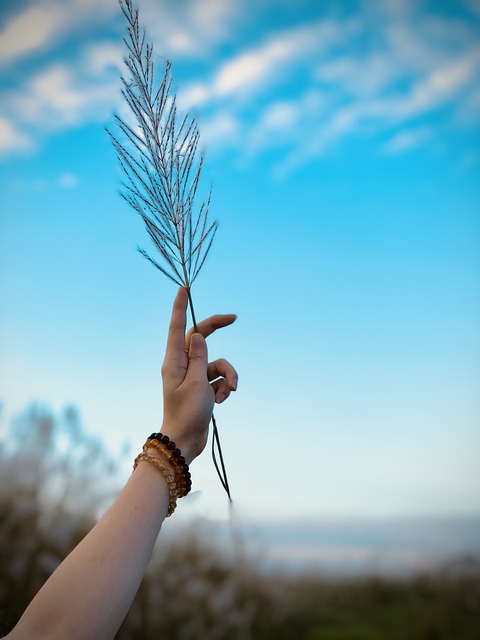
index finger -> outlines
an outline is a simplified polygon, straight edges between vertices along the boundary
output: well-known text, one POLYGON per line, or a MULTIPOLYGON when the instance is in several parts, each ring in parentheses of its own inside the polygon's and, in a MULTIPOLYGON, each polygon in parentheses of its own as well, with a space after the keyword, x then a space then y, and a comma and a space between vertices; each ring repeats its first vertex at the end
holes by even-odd
POLYGON ((188 300, 188 295, 185 287, 180 287, 174 301, 167 342, 165 360, 182 362, 185 358, 185 340, 186 318, 186 311, 188 300))

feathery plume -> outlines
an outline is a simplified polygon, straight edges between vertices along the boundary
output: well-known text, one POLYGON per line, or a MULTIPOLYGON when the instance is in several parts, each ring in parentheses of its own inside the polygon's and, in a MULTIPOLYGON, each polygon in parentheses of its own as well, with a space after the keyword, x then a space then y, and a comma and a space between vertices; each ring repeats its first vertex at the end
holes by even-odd
POLYGON ((128 52, 125 62, 130 78, 122 77, 122 94, 136 122, 135 128, 119 115, 114 116, 123 140, 109 132, 126 179, 122 182, 121 196, 143 219, 148 233, 163 262, 154 258, 143 249, 139 248, 140 253, 155 267, 177 284, 185 287, 190 295, 190 289, 202 267, 211 247, 217 228, 217 222, 208 220, 211 192, 195 211, 196 197, 203 165, 203 155, 199 151, 199 132, 196 120, 187 114, 182 118, 178 117, 175 94, 172 89, 171 63, 166 61, 162 79, 158 83, 153 58, 153 45, 147 42, 145 31, 139 27, 139 15, 131 0, 120 0, 120 5, 127 22, 127 35, 124 39, 128 52))
MULTIPOLYGON (((218 225, 209 219, 211 192, 197 207, 197 197, 204 157, 199 150, 199 133, 196 119, 187 114, 179 118, 175 94, 172 88, 171 63, 166 60, 161 81, 157 76, 157 70, 153 60, 153 45, 147 41, 145 30, 139 27, 139 10, 134 8, 132 0, 118 0, 127 24, 127 34, 124 40, 128 53, 124 60, 129 77, 121 76, 122 92, 134 124, 118 115, 113 116, 120 134, 115 135, 107 129, 117 153, 125 178, 121 185, 120 195, 141 216, 154 246, 159 255, 154 257, 142 248, 137 249, 152 265, 178 285, 185 287, 188 293, 189 305, 195 330, 197 326, 191 294, 191 288, 201 269, 210 250, 218 225)), ((213 431, 212 454, 217 473, 230 499, 230 493, 215 420, 212 415, 213 431), (218 451, 221 465, 220 470, 215 455, 215 445, 218 451)))

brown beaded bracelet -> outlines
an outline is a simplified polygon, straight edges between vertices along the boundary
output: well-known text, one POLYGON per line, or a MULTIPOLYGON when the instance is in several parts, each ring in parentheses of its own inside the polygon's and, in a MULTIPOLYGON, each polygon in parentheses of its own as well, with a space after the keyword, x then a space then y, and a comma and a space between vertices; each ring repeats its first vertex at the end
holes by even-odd
POLYGON ((156 456, 143 452, 135 458, 133 469, 134 471, 141 460, 149 462, 155 466, 160 471, 167 481, 169 490, 169 501, 167 517, 171 516, 175 510, 177 497, 179 497, 178 489, 175 477, 170 469, 161 462, 156 456))
POLYGON ((166 435, 159 433, 153 433, 148 438, 143 448, 144 452, 150 448, 155 448, 162 453, 162 454, 174 468, 177 485, 179 492, 179 497, 185 497, 190 491, 192 486, 191 475, 189 471, 189 467, 179 448, 177 448, 175 443, 166 435))
POLYGON ((148 439, 143 447, 143 451, 146 452, 153 448, 161 454, 171 466, 173 470, 177 484, 179 495, 178 497, 183 497, 187 495, 191 488, 191 482, 190 473, 185 470, 181 464, 176 464, 171 451, 167 450, 164 445, 156 440, 148 439))

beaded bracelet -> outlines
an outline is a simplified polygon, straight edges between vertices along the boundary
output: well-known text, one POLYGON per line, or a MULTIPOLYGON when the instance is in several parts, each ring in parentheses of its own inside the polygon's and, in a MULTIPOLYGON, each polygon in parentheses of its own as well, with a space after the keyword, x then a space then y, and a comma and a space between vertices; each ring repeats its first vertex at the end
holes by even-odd
POLYGON ((135 458, 133 469, 134 471, 141 460, 143 460, 151 463, 160 471, 167 481, 169 490, 169 501, 167 517, 171 516, 175 510, 176 506, 176 501, 179 496, 177 484, 174 475, 172 475, 172 471, 159 460, 156 456, 143 452, 135 458))
POLYGON ((161 454, 171 466, 174 472, 179 494, 178 498, 186 496, 191 489, 191 477, 189 472, 184 468, 189 466, 188 465, 176 462, 171 450, 166 449, 165 445, 154 439, 148 439, 143 447, 143 451, 146 452, 153 448, 161 454))
POLYGON ((185 497, 190 491, 192 486, 191 477, 188 464, 175 444, 169 437, 160 433, 154 433, 149 436, 142 450, 145 452, 150 448, 155 448, 164 456, 173 467, 175 472, 175 477, 179 493, 179 497, 185 497))

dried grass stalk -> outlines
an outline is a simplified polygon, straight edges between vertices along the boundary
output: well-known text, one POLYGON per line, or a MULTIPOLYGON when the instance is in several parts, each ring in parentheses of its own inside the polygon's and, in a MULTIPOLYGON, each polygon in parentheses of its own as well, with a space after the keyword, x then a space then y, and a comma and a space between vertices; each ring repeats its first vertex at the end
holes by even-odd
MULTIPOLYGON (((153 56, 153 45, 147 41, 145 30, 139 27, 139 13, 130 0, 118 0, 127 23, 127 34, 124 40, 128 53, 124 61, 128 72, 128 78, 122 77, 122 94, 129 108, 133 124, 118 115, 114 116, 118 132, 117 136, 108 130, 125 176, 120 193, 125 200, 142 218, 159 257, 153 257, 142 248, 137 249, 151 264, 179 286, 184 286, 188 293, 189 305, 195 330, 197 326, 191 294, 191 288, 201 269, 210 250, 218 225, 209 219, 211 193, 197 206, 197 197, 204 157, 199 150, 199 132, 196 120, 188 114, 182 117, 178 116, 175 93, 172 88, 171 62, 165 61, 162 79, 158 81, 153 56)), ((212 415, 213 431, 212 452, 214 463, 222 483, 231 500, 215 419, 212 415), (221 465, 220 469, 215 458, 215 446, 218 451, 221 465)))

